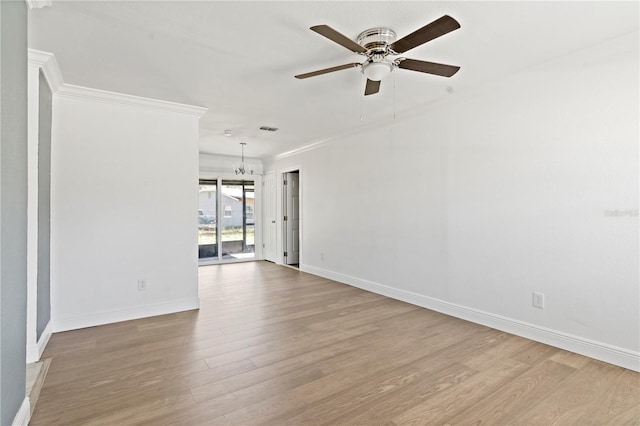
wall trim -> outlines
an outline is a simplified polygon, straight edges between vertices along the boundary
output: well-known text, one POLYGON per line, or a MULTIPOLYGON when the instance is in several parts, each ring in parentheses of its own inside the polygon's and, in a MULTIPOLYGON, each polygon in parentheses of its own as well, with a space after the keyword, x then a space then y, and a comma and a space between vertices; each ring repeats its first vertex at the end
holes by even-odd
POLYGON ((55 319, 52 329, 53 332, 60 332, 107 324, 137 319, 180 312, 199 309, 199 298, 182 299, 164 303, 98 313, 89 315, 85 315, 55 319))
MULTIPOLYGON (((199 170, 202 175, 204 173, 218 177, 219 174, 234 176, 233 169, 235 163, 239 163, 241 158, 240 156, 235 156, 212 154, 199 152, 199 170)), ((245 162, 254 164, 256 167, 252 176, 261 175, 263 174, 263 164, 261 159, 253 157, 245 157, 245 162)))
POLYGON ((457 102, 470 96, 477 96, 476 89, 463 97, 451 96, 446 96, 431 100, 411 108, 399 111, 393 116, 383 118, 370 122, 365 122, 359 126, 331 136, 313 141, 307 144, 282 153, 276 154, 271 157, 272 162, 301 154, 305 152, 314 150, 331 144, 335 142, 339 142, 347 138, 380 129, 386 128, 415 117, 424 112, 435 107, 452 102, 457 102))
POLYGON ((52 321, 50 320, 47 325, 43 331, 41 336, 39 340, 34 344, 28 344, 26 349, 27 351, 27 356, 26 363, 33 363, 39 361, 51 337, 52 333, 52 321))
POLYGON ((34 49, 28 49, 28 58, 29 64, 41 67, 44 70, 45 76, 51 87, 54 96, 60 96, 107 103, 112 103, 156 110, 192 115, 199 118, 207 112, 207 108, 160 100, 91 88, 64 83, 63 79, 54 54, 34 49))
POLYGON ((475 89, 463 96, 457 95, 447 95, 428 101, 405 110, 397 111, 394 115, 371 121, 362 123, 361 125, 337 134, 312 141, 304 145, 291 150, 276 154, 271 157, 272 161, 280 160, 320 148, 335 142, 339 142, 347 138, 368 132, 389 127, 415 117, 431 109, 441 105, 453 102, 457 102, 470 96, 476 96, 480 89, 475 89))
POLYGON ((64 83, 55 94, 58 96, 100 102, 131 106, 141 108, 193 115, 199 118, 206 113, 208 109, 204 107, 200 107, 160 100, 153 99, 137 96, 74 85, 64 83))
POLYGON ((29 65, 35 66, 43 69, 44 74, 46 79, 49 84, 53 94, 55 94, 64 84, 58 64, 55 57, 52 53, 32 49, 28 49, 28 61, 29 65))
POLYGON ((488 312, 403 290, 370 281, 308 265, 302 263, 299 269, 305 272, 342 283, 388 297, 409 303, 445 314, 533 340, 602 361, 635 371, 640 372, 640 353, 611 345, 528 323, 488 312))
POLYGON ((28 397, 25 397, 13 421, 12 426, 27 426, 29 422, 31 417, 30 412, 30 402, 28 397))
POLYGON ((50 7, 52 3, 52 0, 25 0, 26 3, 29 9, 29 10, 41 8, 46 7, 50 7))

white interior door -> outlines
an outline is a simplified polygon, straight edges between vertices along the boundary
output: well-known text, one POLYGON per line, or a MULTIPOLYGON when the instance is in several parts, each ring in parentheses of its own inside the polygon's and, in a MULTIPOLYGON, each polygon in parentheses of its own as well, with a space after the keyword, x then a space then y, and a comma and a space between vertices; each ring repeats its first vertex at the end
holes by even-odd
POLYGON ((299 247, 300 243, 299 232, 300 226, 299 203, 299 173, 295 172, 286 173, 283 190, 285 213, 284 227, 285 231, 285 264, 290 265, 295 264, 299 264, 299 247))
POLYGON ((276 262, 277 258, 277 226, 276 222, 277 218, 277 210, 276 177, 275 173, 271 173, 264 176, 264 211, 263 228, 264 232, 263 245, 264 243, 263 250, 264 259, 269 261, 276 262))

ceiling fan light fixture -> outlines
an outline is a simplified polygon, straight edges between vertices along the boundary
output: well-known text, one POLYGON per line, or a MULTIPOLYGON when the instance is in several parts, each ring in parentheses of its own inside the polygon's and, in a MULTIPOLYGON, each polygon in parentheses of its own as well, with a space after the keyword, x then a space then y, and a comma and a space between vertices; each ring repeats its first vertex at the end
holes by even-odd
POLYGON ((393 69, 393 64, 388 62, 369 62, 364 64, 362 68, 362 72, 367 79, 374 81, 380 81, 389 74, 390 74, 393 69))

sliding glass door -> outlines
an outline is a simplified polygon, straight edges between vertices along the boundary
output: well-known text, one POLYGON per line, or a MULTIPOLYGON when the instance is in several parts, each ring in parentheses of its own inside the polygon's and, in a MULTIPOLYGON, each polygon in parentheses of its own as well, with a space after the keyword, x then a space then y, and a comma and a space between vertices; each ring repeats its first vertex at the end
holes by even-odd
POLYGON ((251 259, 255 257, 255 188, 253 180, 200 180, 200 189, 198 213, 199 223, 199 259, 213 261, 251 259))

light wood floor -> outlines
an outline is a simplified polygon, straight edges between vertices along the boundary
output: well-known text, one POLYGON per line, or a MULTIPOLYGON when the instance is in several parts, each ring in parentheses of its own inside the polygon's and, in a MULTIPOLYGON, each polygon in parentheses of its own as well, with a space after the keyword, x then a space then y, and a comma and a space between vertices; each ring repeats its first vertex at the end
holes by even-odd
POLYGON ((125 425, 136 424, 159 425, 249 425, 374 424, 403 425, 511 424, 640 425, 640 374, 521 338, 267 262, 200 267, 200 310, 54 334, 43 356, 53 358, 31 425, 125 425))

